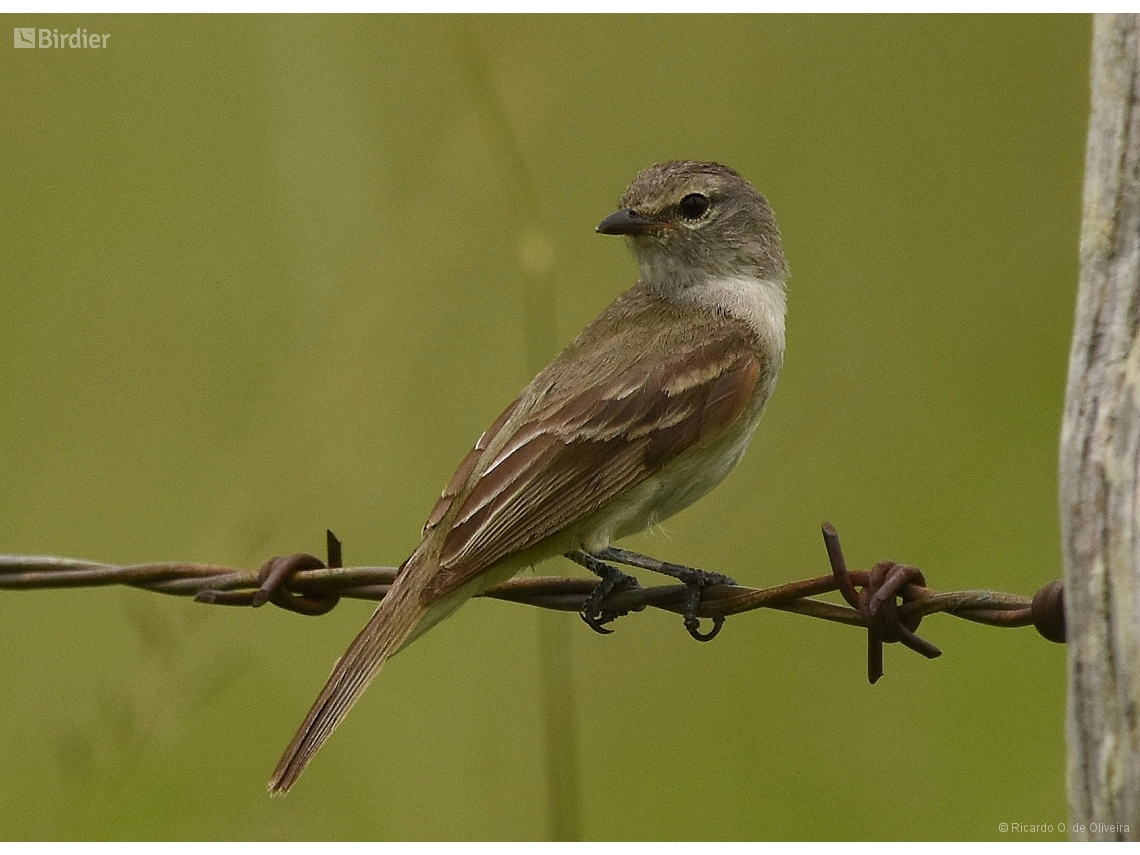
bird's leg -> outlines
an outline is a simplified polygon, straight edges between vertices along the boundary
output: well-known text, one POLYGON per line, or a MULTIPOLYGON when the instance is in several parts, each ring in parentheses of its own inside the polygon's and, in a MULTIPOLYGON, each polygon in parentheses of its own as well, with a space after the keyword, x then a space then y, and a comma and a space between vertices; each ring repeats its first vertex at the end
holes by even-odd
POLYGON ((609 634, 613 631, 603 626, 628 612, 601 611, 600 605, 615 588, 634 588, 639 586, 637 579, 604 562, 593 555, 581 550, 576 550, 564 556, 570 560, 588 569, 602 579, 584 603, 580 614, 586 624, 600 634, 609 634))
POLYGON ((720 585, 736 585, 735 580, 728 576, 668 562, 615 547, 607 547, 594 555, 597 560, 608 561, 649 570, 676 578, 686 586, 684 622, 689 634, 698 641, 709 641, 718 634, 725 620, 724 616, 713 616, 713 628, 707 633, 701 633, 697 612, 700 605, 701 591, 705 586, 720 585))

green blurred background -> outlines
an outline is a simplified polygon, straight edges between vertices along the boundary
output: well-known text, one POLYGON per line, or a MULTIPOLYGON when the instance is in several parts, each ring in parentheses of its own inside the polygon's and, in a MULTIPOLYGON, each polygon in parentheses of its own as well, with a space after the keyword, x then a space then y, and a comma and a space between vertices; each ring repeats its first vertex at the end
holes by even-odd
MULTIPOLYGON (((5 96, 0 102, 0 396, 6 412, 0 443, 0 551, 126 562, 183 559, 256 567, 269 554, 322 550, 325 526, 342 536, 348 564, 394 564, 408 554, 439 490, 475 438, 543 362, 636 277, 625 247, 592 231, 639 169, 663 158, 717 159, 738 168, 771 199, 791 263, 786 370, 750 453, 721 489, 630 547, 765 585, 827 572, 819 523, 836 524, 853 567, 889 558, 920 565, 936 589, 983 587, 1028 594, 1060 574, 1055 462, 1076 279, 1090 27, 1087 17, 149 17, 6 15, 4 24, 112 33, 106 50, 0 50, 5 96)), ((892 645, 882 682, 868 687, 860 631, 774 612, 733 618, 713 645, 694 644, 675 615, 641 613, 599 637, 575 618, 487 600, 473 603, 393 662, 286 800, 268 800, 265 780, 333 663, 373 607, 349 602, 322 619, 205 606, 130 589, 0 593, 0 838, 544 838, 550 834, 542 653, 556 647, 577 722, 578 834, 609 839, 1031 839, 999 833, 999 822, 1064 823, 1064 651, 1028 630, 1004 631, 933 616, 922 631, 946 653, 933 663, 892 645)))

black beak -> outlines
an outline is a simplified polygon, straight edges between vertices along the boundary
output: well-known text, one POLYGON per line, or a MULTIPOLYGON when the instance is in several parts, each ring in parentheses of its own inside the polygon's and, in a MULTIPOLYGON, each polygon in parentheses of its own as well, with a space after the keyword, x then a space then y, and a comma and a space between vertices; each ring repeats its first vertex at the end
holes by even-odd
POLYGON ((655 229, 661 228, 662 224, 658 222, 639 215, 636 210, 627 209, 618 211, 605 218, 596 228, 597 233, 612 235, 633 235, 642 234, 655 229))

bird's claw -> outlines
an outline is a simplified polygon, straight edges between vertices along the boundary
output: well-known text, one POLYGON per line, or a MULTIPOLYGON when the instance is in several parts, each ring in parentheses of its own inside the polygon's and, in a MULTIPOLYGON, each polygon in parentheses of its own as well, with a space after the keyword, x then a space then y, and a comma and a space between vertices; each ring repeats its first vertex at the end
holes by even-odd
POLYGON ((687 568, 677 573, 677 577, 686 587, 684 622, 685 628, 693 639, 702 642, 709 642, 718 635, 725 621, 725 616, 721 615, 713 616, 713 627, 706 633, 701 632, 699 618, 697 614, 700 605, 702 588, 711 585, 736 585, 735 579, 721 574, 687 568))
POLYGON ((635 588, 639 586, 638 579, 629 575, 585 552, 576 552, 566 556, 599 576, 600 580, 583 605, 580 614, 584 622, 592 629, 601 634, 612 634, 613 630, 607 629, 604 625, 628 613, 628 610, 602 610, 601 605, 614 590, 635 588))
POLYGON ((736 586, 735 580, 728 576, 672 563, 659 561, 618 548, 608 547, 594 555, 581 550, 565 554, 567 558, 587 568, 602 580, 594 589, 583 605, 581 615, 588 626, 600 633, 609 634, 603 625, 628 612, 624 611, 601 611, 601 604, 614 589, 620 587, 632 588, 638 586, 637 579, 614 568, 608 561, 639 567, 673 577, 685 586, 684 624, 691 637, 699 641, 710 641, 719 633, 725 621, 725 615, 712 615, 713 627, 707 632, 701 632, 698 614, 703 587, 721 585, 736 586))
POLYGON ((585 608, 579 613, 583 620, 591 629, 600 634, 613 634, 613 630, 605 628, 604 624, 614 617, 600 613, 596 614, 588 613, 585 608))
POLYGON ((691 637, 698 641, 703 642, 710 641, 718 635, 725 621, 725 616, 717 616, 713 618, 713 627, 706 633, 700 632, 700 622, 698 617, 685 617, 685 626, 691 637))
POLYGON ((601 604, 614 590, 635 588, 640 585, 637 579, 605 564, 610 572, 606 572, 584 604, 580 613, 583 620, 593 630, 601 634, 612 634, 613 630, 605 628, 604 624, 611 622, 628 613, 628 610, 601 610, 601 604))

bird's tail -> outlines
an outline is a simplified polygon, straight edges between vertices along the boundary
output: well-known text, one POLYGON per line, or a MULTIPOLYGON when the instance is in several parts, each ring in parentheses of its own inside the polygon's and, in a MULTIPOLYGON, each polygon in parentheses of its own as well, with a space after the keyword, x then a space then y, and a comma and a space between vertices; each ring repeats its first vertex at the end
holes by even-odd
POLYGON ((278 764, 268 784, 271 795, 286 794, 324 743, 344 718, 389 657, 410 641, 446 615, 425 619, 430 608, 421 603, 420 594, 438 567, 435 561, 417 551, 407 562, 374 614, 336 664, 324 687, 278 764))

